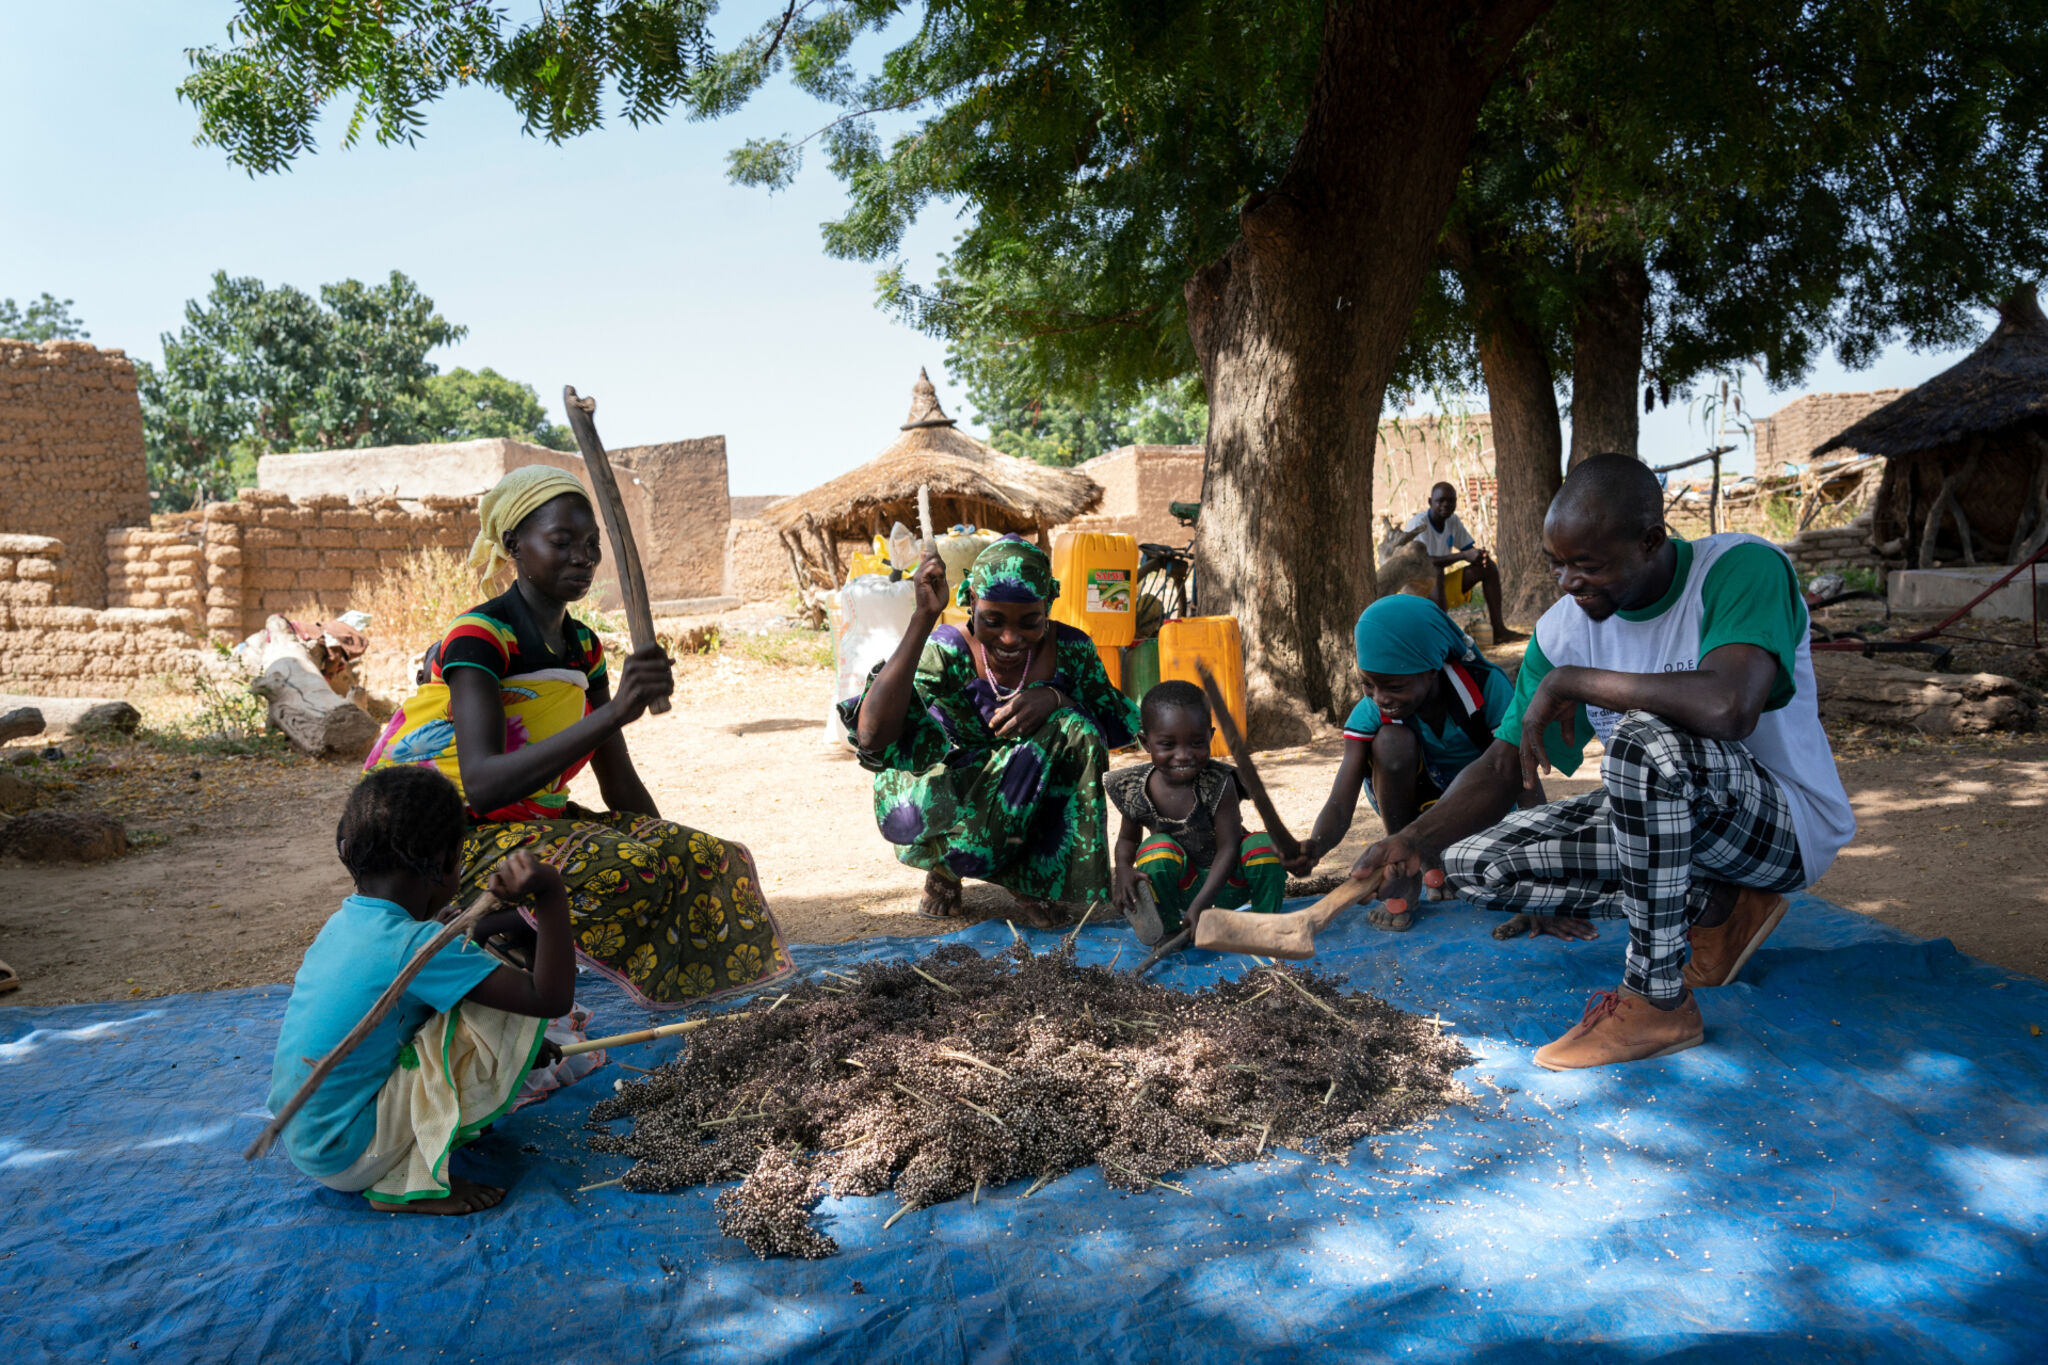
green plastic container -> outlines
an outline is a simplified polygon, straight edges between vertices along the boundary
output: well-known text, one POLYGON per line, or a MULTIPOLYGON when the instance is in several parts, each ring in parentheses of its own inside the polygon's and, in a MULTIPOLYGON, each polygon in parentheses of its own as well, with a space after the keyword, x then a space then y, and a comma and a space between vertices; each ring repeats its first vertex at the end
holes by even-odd
POLYGON ((1155 637, 1137 641, 1123 649, 1122 683, 1125 694, 1133 700, 1141 700, 1146 692, 1160 681, 1158 642, 1155 637))

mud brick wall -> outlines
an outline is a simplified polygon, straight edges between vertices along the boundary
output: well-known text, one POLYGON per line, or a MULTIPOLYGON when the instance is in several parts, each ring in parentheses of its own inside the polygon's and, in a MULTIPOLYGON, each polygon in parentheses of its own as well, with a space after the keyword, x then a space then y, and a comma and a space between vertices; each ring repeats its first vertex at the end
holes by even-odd
POLYGON ((19 534, 0 534, 0 605, 46 606, 67 602, 71 570, 62 540, 50 537, 19 534))
POLYGON ((1870 513, 1866 511, 1848 524, 1837 528, 1807 530, 1780 545, 1791 558, 1802 581, 1822 572, 1849 567, 1877 568, 1881 566, 1881 556, 1871 542, 1872 525, 1870 513))
POLYGON ((794 580, 788 552, 776 531, 766 521, 750 518, 733 519, 728 527, 722 581, 724 594, 749 602, 781 601, 793 591, 794 580))
POLYGON ((1907 392, 1903 387, 1863 392, 1832 392, 1803 395, 1754 425, 1755 469, 1761 474, 1777 474, 1784 463, 1804 464, 1814 458, 1814 448, 1907 392))
POLYGON ((328 613, 349 609, 352 597, 366 593, 382 573, 399 567, 414 551, 438 547, 465 554, 479 530, 475 498, 437 495, 406 502, 383 496, 354 499, 333 493, 294 499, 273 491, 243 490, 237 501, 209 506, 202 532, 205 626, 216 635, 240 636, 261 628, 267 615, 316 603, 328 613))
MULTIPOLYGON (((60 340, 37 344, 0 338, 0 488, 0 532, 51 537, 81 550, 99 545, 108 528, 148 524, 149 498, 141 416, 133 364, 120 349, 100 349, 85 342, 60 340)), ((97 608, 107 604, 104 565, 95 548, 92 553, 74 553, 63 603, 97 608)))
POLYGON ((623 479, 629 473, 649 494, 645 513, 629 508, 635 540, 650 596, 655 599, 717 596, 724 590, 725 558, 731 513, 725 436, 715 436, 616 449, 609 454, 623 479))
POLYGON ((55 600, 66 579, 66 546, 54 538, 0 534, 0 691, 59 696, 124 696, 137 685, 167 674, 195 672, 201 661, 193 631, 194 613, 188 609, 95 609, 60 604, 55 600))
POLYGON ((174 519, 158 518, 156 527, 116 528, 105 535, 107 598, 109 607, 145 609, 173 608, 190 610, 196 619, 204 603, 203 523, 194 516, 174 519))

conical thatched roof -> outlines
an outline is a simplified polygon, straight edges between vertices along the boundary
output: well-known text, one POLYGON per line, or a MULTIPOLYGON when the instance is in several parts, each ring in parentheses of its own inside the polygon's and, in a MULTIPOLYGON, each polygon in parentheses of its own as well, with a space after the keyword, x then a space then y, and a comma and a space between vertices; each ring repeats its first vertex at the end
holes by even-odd
POLYGON ((2048 418, 2048 326, 2032 286, 2021 289, 2000 308, 2001 320, 1988 339, 1962 361, 1852 425, 1812 452, 1816 457, 1840 446, 1864 454, 1901 457, 1951 445, 1972 435, 1993 433, 2030 420, 2048 418))
POLYGON ((778 531, 798 529, 808 515, 826 534, 842 539, 864 539, 877 525, 899 520, 914 526, 918 486, 928 485, 938 520, 967 520, 997 531, 1029 531, 1062 523, 1095 509, 1103 491, 1088 475, 1004 455, 961 431, 939 406, 933 385, 921 369, 903 434, 873 460, 816 488, 764 508, 760 516, 778 531), (942 504, 956 510, 954 516, 937 510, 942 504))

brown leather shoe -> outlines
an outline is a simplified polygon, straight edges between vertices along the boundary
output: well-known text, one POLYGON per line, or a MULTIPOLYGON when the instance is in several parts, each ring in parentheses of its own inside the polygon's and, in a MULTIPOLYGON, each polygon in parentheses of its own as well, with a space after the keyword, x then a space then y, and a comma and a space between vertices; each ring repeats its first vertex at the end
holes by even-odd
POLYGON ((1753 888, 1740 888, 1727 920, 1711 929, 1692 929, 1688 936, 1690 951, 1683 975, 1686 986, 1694 988, 1718 987, 1733 981, 1749 958, 1777 927, 1789 906, 1784 895, 1753 888))
POLYGON ((1660 1010, 1642 997, 1614 990, 1592 997, 1580 1022, 1563 1036, 1535 1051, 1534 1062, 1553 1071, 1587 1068, 1660 1057, 1696 1046, 1704 1041, 1703 1018, 1689 989, 1677 1009, 1660 1010))

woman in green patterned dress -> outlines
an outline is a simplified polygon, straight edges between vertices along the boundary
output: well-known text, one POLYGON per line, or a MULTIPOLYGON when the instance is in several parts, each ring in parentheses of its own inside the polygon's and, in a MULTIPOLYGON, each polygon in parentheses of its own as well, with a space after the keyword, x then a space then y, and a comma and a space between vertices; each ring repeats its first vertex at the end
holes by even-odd
POLYGON ((1133 742, 1137 728, 1136 706, 1111 684, 1089 636, 1048 616, 1058 590, 1045 551, 1011 535, 982 550, 960 586, 958 600, 971 611, 966 629, 938 624, 946 596, 946 568, 937 554, 927 554, 914 574, 915 609, 903 642, 871 676, 864 695, 840 704, 840 719, 855 737, 862 765, 875 772, 875 818, 900 860, 927 873, 921 912, 935 917, 959 916, 963 878, 991 881, 1012 892, 1026 921, 1044 928, 1061 923, 1073 908, 1110 899, 1106 811, 1101 782, 1110 750, 1133 742))
POLYGON ((497 864, 518 848, 546 854, 573 838, 577 844, 564 866, 579 957, 648 1008, 669 1008, 773 981, 793 967, 745 848, 662 819, 628 752, 623 729, 674 688, 670 662, 658 645, 627 657, 614 691, 601 648, 589 628, 568 615, 567 605, 587 595, 601 558, 596 518, 579 482, 562 471, 540 465, 512 472, 484 497, 472 566, 486 579, 507 559, 518 569, 509 590, 461 615, 427 655, 418 690, 392 719, 366 761, 366 769, 410 762, 434 766, 456 782, 469 808, 471 827, 463 849, 462 899, 475 896, 497 864), (609 809, 591 812, 568 800, 569 781, 588 763, 609 809))

